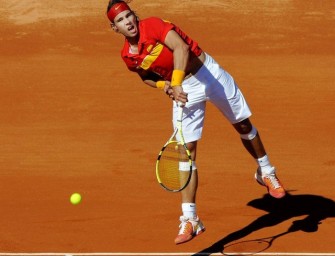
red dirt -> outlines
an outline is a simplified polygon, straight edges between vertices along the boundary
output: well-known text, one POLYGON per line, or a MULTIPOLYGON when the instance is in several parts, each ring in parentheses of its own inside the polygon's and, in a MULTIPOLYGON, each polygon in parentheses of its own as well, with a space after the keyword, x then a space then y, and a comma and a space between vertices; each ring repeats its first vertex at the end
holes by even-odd
MULTIPOLYGON (((312 214, 325 217, 313 233, 301 230, 278 237, 266 252, 335 252, 334 236, 335 164, 334 152, 335 76, 335 1, 276 0, 266 1, 190 1, 152 1, 134 0, 131 4, 141 18, 155 15, 174 22, 191 36, 227 70, 235 77, 254 113, 252 120, 259 130, 270 157, 286 187, 297 202, 297 209, 287 209, 287 217, 269 227, 247 226, 268 212, 248 205, 250 201, 262 198, 266 191, 253 180, 256 164, 243 148, 236 133, 224 118, 209 103, 203 138, 200 143, 197 163, 200 174, 198 201, 199 213, 207 228, 207 232, 188 243, 177 246, 172 243, 178 229, 180 210, 179 195, 165 192, 155 180, 154 166, 157 153, 172 131, 169 99, 159 91, 146 87, 136 75, 127 71, 119 56, 122 40, 121 36, 112 32, 104 15, 107 3, 103 1, 57 1, 51 5, 41 0, 26 2, 11 0, 2 2, 0 21, 1 84, 0 91, 0 152, 1 252, 199 252, 238 230, 249 231, 234 242, 276 235, 286 231, 294 222, 312 214), (80 205, 74 206, 68 202, 72 192, 80 192, 84 198, 80 205)), ((243 247, 228 247, 230 251, 254 250, 245 242, 243 247)))

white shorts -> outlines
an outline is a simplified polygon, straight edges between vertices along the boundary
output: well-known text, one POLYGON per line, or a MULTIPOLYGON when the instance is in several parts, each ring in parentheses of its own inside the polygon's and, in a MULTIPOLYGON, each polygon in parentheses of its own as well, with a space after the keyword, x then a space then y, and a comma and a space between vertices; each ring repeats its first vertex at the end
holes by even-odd
MULTIPOLYGON (((224 70, 210 55, 206 54, 206 59, 203 65, 196 74, 184 80, 182 84, 183 89, 188 95, 188 101, 184 108, 183 119, 182 124, 184 137, 186 142, 198 141, 201 138, 204 122, 206 104, 206 100, 212 102, 229 121, 232 124, 245 120, 251 116, 251 112, 241 92, 231 75, 224 70)), ((173 126, 175 127, 176 124, 177 108, 175 101, 173 104, 173 126)))

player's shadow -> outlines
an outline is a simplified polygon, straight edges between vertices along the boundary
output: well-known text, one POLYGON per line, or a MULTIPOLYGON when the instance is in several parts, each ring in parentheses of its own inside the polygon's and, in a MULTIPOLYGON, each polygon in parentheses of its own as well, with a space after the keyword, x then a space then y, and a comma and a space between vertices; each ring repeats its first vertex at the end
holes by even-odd
POLYGON ((267 227, 271 227, 295 217, 308 215, 306 217, 300 220, 293 221, 291 225, 286 232, 280 234, 278 237, 290 233, 298 231, 309 232, 315 232, 318 230, 318 226, 322 223, 321 221, 327 218, 335 217, 335 203, 334 201, 324 197, 315 195, 295 195, 287 194, 283 199, 275 199, 268 195, 265 195, 261 198, 250 201, 247 205, 268 212, 268 213, 258 218, 248 225, 239 230, 229 234, 209 247, 193 255, 210 255, 213 253, 223 253, 225 246, 233 242, 243 238, 256 231, 267 227))

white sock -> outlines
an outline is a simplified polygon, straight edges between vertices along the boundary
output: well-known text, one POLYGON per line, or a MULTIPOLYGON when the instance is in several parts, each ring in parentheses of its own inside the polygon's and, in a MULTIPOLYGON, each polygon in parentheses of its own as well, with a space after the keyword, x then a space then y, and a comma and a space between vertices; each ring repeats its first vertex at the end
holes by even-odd
POLYGON ((190 218, 195 218, 197 217, 196 208, 196 204, 194 203, 182 203, 182 208, 183 216, 190 218))
POLYGON ((272 174, 274 169, 273 170, 273 166, 271 164, 267 155, 266 155, 262 157, 257 159, 256 160, 263 174, 272 174))

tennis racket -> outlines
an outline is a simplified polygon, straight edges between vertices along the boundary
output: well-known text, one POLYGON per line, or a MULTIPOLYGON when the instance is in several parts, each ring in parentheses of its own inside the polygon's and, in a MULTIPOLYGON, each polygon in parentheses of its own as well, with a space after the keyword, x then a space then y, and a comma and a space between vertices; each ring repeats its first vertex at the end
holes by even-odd
POLYGON ((156 163, 156 176, 159 183, 162 187, 168 191, 173 192, 178 192, 183 190, 189 183, 191 178, 192 172, 192 161, 190 152, 187 147, 183 136, 182 127, 182 123, 183 107, 178 103, 178 111, 177 118, 176 127, 172 135, 162 148, 158 156, 156 163), (178 133, 179 141, 177 141, 176 136, 178 133))

